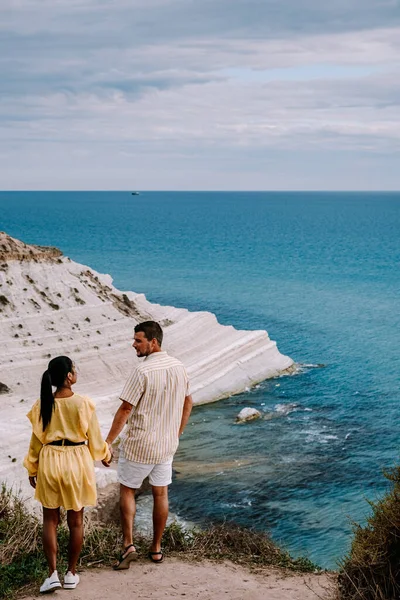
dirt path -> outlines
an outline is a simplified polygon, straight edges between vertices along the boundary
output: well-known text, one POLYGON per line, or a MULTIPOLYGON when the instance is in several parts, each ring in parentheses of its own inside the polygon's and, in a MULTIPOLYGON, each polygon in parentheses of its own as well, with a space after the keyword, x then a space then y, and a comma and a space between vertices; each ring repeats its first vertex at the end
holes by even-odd
MULTIPOLYGON (((49 596, 61 600, 136 600, 180 598, 184 600, 218 600, 226 598, 228 600, 316 600, 320 599, 327 600, 332 598, 335 581, 335 577, 329 574, 285 576, 274 570, 270 570, 255 574, 244 568, 227 562, 223 564, 206 561, 199 563, 191 563, 168 558, 162 565, 153 565, 147 562, 133 563, 128 571, 114 572, 108 569, 90 570, 81 573, 81 582, 76 590, 60 590, 49 596)), ((29 596, 27 600, 32 600, 38 596, 29 596)))

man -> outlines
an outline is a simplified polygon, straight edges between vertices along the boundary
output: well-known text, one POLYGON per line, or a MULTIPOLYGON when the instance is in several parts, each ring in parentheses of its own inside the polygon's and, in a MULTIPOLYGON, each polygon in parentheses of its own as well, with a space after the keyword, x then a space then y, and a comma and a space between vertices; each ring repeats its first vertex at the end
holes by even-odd
POLYGON ((133 526, 136 508, 135 492, 148 475, 153 495, 153 539, 149 557, 155 563, 162 563, 161 540, 168 516, 168 487, 172 479, 172 460, 178 446, 179 439, 188 421, 193 405, 189 390, 188 379, 185 368, 179 360, 171 357, 161 349, 163 333, 159 324, 152 320, 136 325, 133 345, 138 357, 144 357, 144 361, 135 368, 126 382, 120 397, 122 403, 116 413, 106 441, 111 445, 127 423, 127 429, 118 463, 118 477, 120 484, 120 506, 123 537, 123 551, 118 563, 114 568, 118 570, 129 568, 130 562, 137 556, 133 541, 133 526))

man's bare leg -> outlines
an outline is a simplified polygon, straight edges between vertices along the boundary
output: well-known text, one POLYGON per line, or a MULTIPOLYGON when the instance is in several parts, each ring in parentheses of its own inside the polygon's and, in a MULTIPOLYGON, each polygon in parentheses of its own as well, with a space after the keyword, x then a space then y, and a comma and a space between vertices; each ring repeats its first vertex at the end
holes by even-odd
POLYGON ((152 486, 153 502, 153 540, 151 548, 152 552, 158 554, 153 554, 154 561, 156 561, 162 558, 161 551, 161 540, 166 524, 169 510, 168 495, 168 486, 152 486))
MULTIPOLYGON (((135 494, 135 490, 120 483, 120 511, 123 539, 123 549, 133 544, 133 527, 136 510, 135 494)), ((124 554, 124 556, 129 553, 135 551, 134 546, 131 546, 124 554)))

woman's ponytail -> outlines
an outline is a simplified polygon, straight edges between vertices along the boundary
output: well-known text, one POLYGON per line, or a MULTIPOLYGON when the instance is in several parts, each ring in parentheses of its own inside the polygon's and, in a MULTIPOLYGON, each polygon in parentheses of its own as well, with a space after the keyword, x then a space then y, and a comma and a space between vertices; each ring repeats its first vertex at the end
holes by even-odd
POLYGON ((40 398, 41 402, 40 407, 40 416, 42 420, 43 430, 44 431, 51 420, 53 409, 54 411, 54 398, 52 390, 52 383, 50 373, 47 369, 42 376, 40 398))
POLYGON ((44 431, 50 422, 55 405, 54 397, 52 390, 52 386, 59 388, 63 385, 68 373, 72 372, 73 366, 72 360, 68 357, 64 356, 60 356, 53 359, 49 362, 48 368, 44 373, 41 380, 40 407, 40 415, 42 422, 44 431))

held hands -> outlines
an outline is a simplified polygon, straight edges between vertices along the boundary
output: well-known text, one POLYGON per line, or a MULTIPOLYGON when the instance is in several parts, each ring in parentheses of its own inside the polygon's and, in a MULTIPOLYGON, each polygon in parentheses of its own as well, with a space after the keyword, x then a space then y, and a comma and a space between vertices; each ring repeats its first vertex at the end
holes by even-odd
POLYGON ((36 489, 36 476, 29 476, 29 482, 31 486, 35 489, 36 489))
POLYGON ((111 444, 108 443, 108 445, 110 453, 110 457, 108 462, 104 460, 101 461, 104 466, 106 467, 110 467, 110 466, 113 456, 114 453, 111 444))

